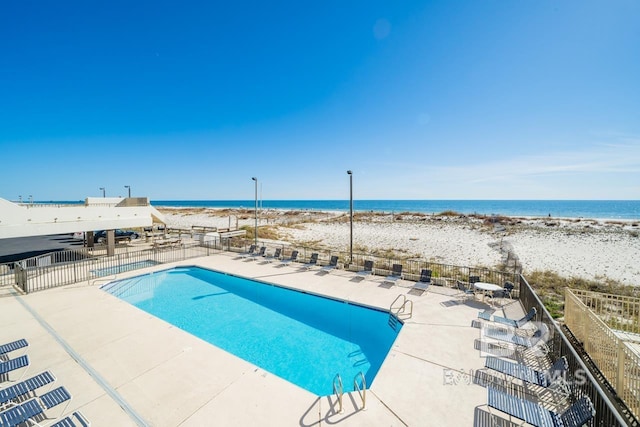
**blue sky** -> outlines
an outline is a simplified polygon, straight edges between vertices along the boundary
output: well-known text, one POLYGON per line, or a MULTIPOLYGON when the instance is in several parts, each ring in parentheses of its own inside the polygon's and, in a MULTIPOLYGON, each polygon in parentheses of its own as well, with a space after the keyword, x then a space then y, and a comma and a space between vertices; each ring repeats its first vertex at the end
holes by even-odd
POLYGON ((133 195, 161 199, 252 199, 257 175, 263 199, 348 199, 348 168, 354 171, 354 198, 367 199, 640 199, 640 1, 623 1, 372 1, 305 2, 121 1, 3 2, 0 6, 0 197, 12 200, 30 195, 36 200, 77 200, 100 195, 104 186, 108 197, 126 195, 125 185, 131 185, 133 195))

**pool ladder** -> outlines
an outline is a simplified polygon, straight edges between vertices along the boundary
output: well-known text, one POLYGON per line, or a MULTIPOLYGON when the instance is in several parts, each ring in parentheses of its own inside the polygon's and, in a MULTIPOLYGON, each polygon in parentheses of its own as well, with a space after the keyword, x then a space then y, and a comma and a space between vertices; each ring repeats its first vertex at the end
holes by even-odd
MULTIPOLYGON (((354 391, 357 391, 362 400, 362 410, 366 410, 366 380, 364 375, 361 370, 354 378, 353 387, 354 391), (362 386, 357 382, 360 378, 362 386)), ((343 413, 343 397, 344 393, 343 384, 339 373, 333 378, 333 394, 337 397, 337 401, 339 406, 339 413, 343 413)))
POLYGON ((413 305, 413 301, 406 298, 405 294, 399 294, 397 298, 391 303, 389 311, 389 316, 388 323, 391 328, 395 331, 397 331, 397 325, 399 321, 401 314, 404 319, 408 319, 412 317, 413 305), (396 304, 401 300, 400 304, 396 304))

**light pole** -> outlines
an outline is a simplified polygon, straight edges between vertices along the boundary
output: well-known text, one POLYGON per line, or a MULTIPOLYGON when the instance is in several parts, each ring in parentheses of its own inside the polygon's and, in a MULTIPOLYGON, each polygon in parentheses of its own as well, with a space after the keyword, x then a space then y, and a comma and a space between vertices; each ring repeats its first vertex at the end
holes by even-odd
POLYGON ((258 233, 257 228, 258 230, 258 218, 257 214, 258 210, 258 190, 257 192, 258 184, 258 180, 256 177, 252 177, 252 180, 255 181, 255 232, 254 230, 255 245, 257 246, 258 233))
POLYGON ((103 194, 103 198, 107 197, 106 196, 106 192, 105 187, 100 187, 99 189, 101 190, 103 194))
POLYGON ((129 185, 126 185, 123 187, 128 189, 128 198, 131 198, 131 189, 129 185))
POLYGON ((353 262, 353 178, 352 171, 348 169, 347 174, 349 175, 350 187, 350 264, 354 263, 353 262))

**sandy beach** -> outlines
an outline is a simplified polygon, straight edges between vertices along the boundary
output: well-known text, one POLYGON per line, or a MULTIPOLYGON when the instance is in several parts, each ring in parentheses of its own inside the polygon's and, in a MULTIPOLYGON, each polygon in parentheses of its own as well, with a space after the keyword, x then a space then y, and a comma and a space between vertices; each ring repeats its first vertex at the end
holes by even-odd
MULTIPOLYGON (((354 219, 354 250, 362 253, 395 251, 401 257, 420 258, 436 262, 455 265, 495 267, 503 263, 507 255, 518 260, 525 276, 535 271, 552 271, 565 278, 608 279, 628 285, 640 285, 640 225, 638 221, 623 221, 588 219, 528 218, 501 217, 495 218, 458 215, 386 214, 357 212, 354 219)), ((280 240, 320 249, 349 250, 349 217, 343 212, 322 212, 265 210, 259 213, 259 227, 267 226, 280 240)), ((167 220, 168 227, 189 228, 194 225, 224 228, 255 225, 254 212, 250 210, 243 212, 209 208, 195 209, 160 207, 167 220)))

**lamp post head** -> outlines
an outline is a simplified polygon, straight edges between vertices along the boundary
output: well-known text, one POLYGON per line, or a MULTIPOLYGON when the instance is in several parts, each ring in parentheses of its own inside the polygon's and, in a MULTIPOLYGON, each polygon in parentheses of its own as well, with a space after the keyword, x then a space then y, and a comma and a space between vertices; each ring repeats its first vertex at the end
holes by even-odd
POLYGON ((352 171, 350 169, 349 171, 348 169, 347 174, 352 175, 352 171))
POLYGON ((253 180, 257 182, 257 178, 256 177, 252 177, 252 181, 253 180))

